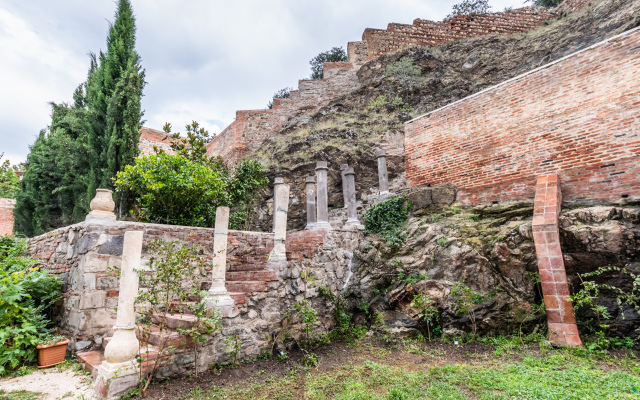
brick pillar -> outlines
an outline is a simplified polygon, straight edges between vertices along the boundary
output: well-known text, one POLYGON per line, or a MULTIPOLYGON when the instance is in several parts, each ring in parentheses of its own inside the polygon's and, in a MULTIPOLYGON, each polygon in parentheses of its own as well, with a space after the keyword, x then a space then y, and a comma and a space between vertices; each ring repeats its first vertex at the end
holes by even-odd
POLYGON ((582 345, 578 332, 569 291, 559 238, 558 219, 561 203, 561 193, 557 175, 550 175, 537 178, 537 183, 532 226, 539 270, 540 274, 549 330, 549 337, 552 344, 557 345, 578 346, 582 345))
POLYGON ((13 210, 15 206, 16 200, 12 199, 4 198, 0 198, 0 236, 14 233, 13 232, 13 227, 14 223, 13 210))

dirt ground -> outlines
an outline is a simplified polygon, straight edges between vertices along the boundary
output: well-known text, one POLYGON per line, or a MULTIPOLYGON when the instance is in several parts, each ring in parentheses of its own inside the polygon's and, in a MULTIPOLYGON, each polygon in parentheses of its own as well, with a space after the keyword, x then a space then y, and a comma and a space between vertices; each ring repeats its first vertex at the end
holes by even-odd
POLYGON ((92 382, 90 378, 86 376, 70 370, 59 371, 58 369, 52 368, 50 369, 38 370, 28 375, 17 377, 4 378, 0 380, 0 388, 6 392, 5 396, 11 397, 11 392, 15 391, 22 390, 34 393, 41 393, 37 400, 56 400, 60 399, 71 400, 88 400, 94 398, 91 386, 92 382))

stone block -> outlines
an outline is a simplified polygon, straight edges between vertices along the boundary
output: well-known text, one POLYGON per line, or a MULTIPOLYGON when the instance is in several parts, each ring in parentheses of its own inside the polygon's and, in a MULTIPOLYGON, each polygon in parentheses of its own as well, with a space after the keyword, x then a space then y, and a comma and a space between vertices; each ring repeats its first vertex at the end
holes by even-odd
POLYGON ((104 254, 121 256, 123 251, 124 235, 119 235, 113 237, 103 244, 98 248, 98 254, 104 254))
POLYGON ((78 251, 79 254, 84 254, 93 249, 96 244, 98 240, 100 235, 96 233, 85 233, 80 240, 78 251))
POLYGON ((450 184, 445 184, 434 188, 431 192, 431 200, 435 204, 449 205, 456 201, 457 190, 455 186, 450 184))
POLYGON ((412 209, 414 211, 426 208, 433 204, 432 197, 432 191, 433 189, 429 187, 419 188, 411 192, 406 195, 407 199, 412 203, 412 209))
POLYGON ((108 269, 110 256, 106 255, 100 255, 96 253, 92 252, 84 256, 81 262, 81 270, 85 272, 106 272, 108 269))
POLYGON ((103 308, 105 305, 106 293, 102 291, 98 292, 88 293, 83 293, 80 302, 80 309, 86 309, 103 308))

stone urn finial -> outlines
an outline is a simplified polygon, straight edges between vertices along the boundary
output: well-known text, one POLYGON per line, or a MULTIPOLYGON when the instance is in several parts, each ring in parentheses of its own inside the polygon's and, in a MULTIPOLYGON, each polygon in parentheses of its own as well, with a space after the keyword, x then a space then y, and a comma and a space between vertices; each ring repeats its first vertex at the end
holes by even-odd
POLYGON ((101 219, 116 220, 116 216, 113 212, 115 208, 115 204, 112 198, 112 191, 105 189, 96 189, 96 195, 91 202, 90 205, 91 212, 88 214, 87 219, 101 219))

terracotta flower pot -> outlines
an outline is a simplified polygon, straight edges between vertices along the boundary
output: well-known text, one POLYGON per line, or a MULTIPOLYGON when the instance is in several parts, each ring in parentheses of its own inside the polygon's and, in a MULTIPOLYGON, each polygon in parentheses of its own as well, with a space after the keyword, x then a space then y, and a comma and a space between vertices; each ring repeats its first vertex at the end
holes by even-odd
POLYGON ((44 368, 52 366, 64 362, 67 346, 69 342, 68 338, 57 343, 46 345, 37 345, 38 353, 38 368, 44 368))

